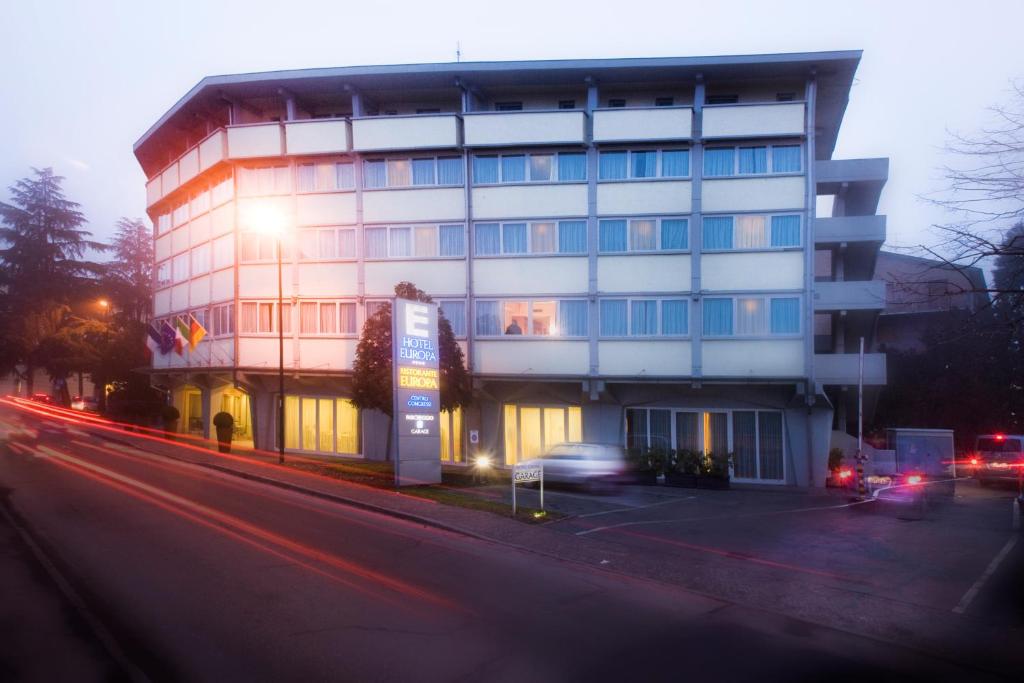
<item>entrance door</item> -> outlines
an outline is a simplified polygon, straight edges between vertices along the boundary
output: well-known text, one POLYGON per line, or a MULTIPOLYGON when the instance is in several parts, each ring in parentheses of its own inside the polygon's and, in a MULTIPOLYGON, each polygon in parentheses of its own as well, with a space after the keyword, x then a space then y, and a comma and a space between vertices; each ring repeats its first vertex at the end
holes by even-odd
POLYGON ((202 397, 200 391, 188 390, 185 395, 186 411, 187 420, 186 429, 188 433, 203 435, 204 429, 202 414, 202 397))

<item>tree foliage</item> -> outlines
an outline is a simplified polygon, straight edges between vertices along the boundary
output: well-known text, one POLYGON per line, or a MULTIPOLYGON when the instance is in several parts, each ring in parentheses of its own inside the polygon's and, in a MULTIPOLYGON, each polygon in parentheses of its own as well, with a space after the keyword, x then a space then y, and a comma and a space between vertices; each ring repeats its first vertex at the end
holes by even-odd
POLYGON ((104 283, 109 292, 110 298, 117 304, 116 308, 131 320, 140 321, 148 319, 151 310, 153 267, 153 251, 152 232, 142 220, 122 217, 117 224, 117 231, 110 247, 114 257, 108 265, 104 277, 104 283))

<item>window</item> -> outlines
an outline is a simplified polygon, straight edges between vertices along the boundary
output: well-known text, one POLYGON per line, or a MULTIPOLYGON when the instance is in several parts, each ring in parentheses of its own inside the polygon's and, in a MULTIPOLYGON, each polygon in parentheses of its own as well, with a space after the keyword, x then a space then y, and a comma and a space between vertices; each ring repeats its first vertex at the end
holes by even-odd
POLYGON ((234 234, 229 234, 218 238, 213 241, 213 270, 229 267, 234 263, 234 234))
POLYGON ((660 107, 669 107, 674 105, 674 97, 655 97, 655 106, 660 107))
POLYGON ((586 154, 577 152, 562 152, 555 154, 546 153, 528 154, 486 155, 473 157, 473 183, 477 185, 508 183, 543 182, 573 182, 586 180, 586 154))
POLYGON ((752 297, 708 298, 703 299, 703 331, 705 336, 744 336, 795 335, 801 333, 799 296, 774 296, 770 297, 750 296, 752 297))
POLYGON ((570 110, 576 108, 576 104, 575 100, 560 100, 558 103, 558 109, 563 110, 570 110))
POLYGON ((521 101, 506 101, 502 102, 496 102, 494 106, 496 111, 520 111, 523 109, 523 105, 521 101))
POLYGON ((211 335, 216 337, 230 335, 234 334, 234 303, 219 305, 211 307, 211 326, 210 330, 211 335))
POLYGON ((708 148, 704 152, 704 177, 716 177, 740 175, 756 175, 790 173, 799 173, 801 169, 801 145, 763 145, 759 146, 721 147, 708 148))
POLYGON ((164 287, 171 284, 171 261, 167 260, 158 264, 156 268, 156 287, 164 287))
POLYGON ((529 336, 552 337, 585 337, 588 333, 587 301, 580 299, 568 299, 566 300, 482 300, 476 302, 476 335, 481 336, 529 336))
POLYGON ((354 302, 321 301, 317 302, 304 301, 299 303, 299 331, 301 335, 355 335, 357 330, 356 315, 356 306, 354 302))
POLYGON ((538 457, 551 447, 561 443, 578 443, 582 441, 582 409, 578 406, 534 406, 506 404, 503 407, 504 450, 505 464, 510 465, 520 461, 538 457))
POLYGON ((646 218, 644 219, 607 219, 599 221, 599 252, 604 253, 622 253, 627 252, 684 250, 688 248, 688 218, 646 218))
POLYGON ((210 210, 211 204, 211 197, 209 191, 204 191, 195 195, 191 200, 190 207, 191 216, 195 217, 210 210))
MULTIPOLYGON (((278 311, 278 304, 274 302, 260 302, 244 301, 240 305, 239 333, 244 334, 264 334, 277 333, 278 311)), ((289 334, 291 330, 291 305, 287 303, 282 307, 283 319, 283 334, 289 334)))
POLYGON ((207 273, 210 269, 210 244, 206 243, 195 248, 191 252, 191 268, 193 277, 207 273))
POLYGON ((189 255, 187 252, 176 256, 172 260, 172 265, 173 283, 179 283, 189 280, 189 255))
POLYGON ((797 247, 801 246, 801 216, 796 214, 770 216, 755 214, 744 214, 735 216, 704 216, 703 221, 703 250, 708 251, 745 250, 756 250, 797 247))
POLYGON ((365 248, 366 259, 396 258, 463 257, 465 252, 464 225, 417 225, 416 226, 364 227, 365 248))
POLYGON ((475 235, 475 252, 477 256, 499 255, 538 254, 585 254, 587 250, 587 225, 585 220, 548 221, 497 223, 478 223, 474 225, 475 235))
POLYGON ((166 232, 171 229, 171 213, 166 213, 164 214, 160 214, 157 219, 157 228, 158 234, 162 234, 166 232))
POLYGON ((462 408, 457 408, 453 411, 440 411, 440 458, 442 462, 452 462, 456 463, 463 462, 462 408))
POLYGON ((359 412, 349 399, 299 396, 286 395, 284 401, 284 444, 286 449, 319 452, 346 454, 359 454, 359 436, 358 432, 359 412))
POLYGON ((439 302, 442 316, 450 323, 453 333, 457 337, 465 337, 467 333, 466 320, 466 305, 464 300, 443 300, 439 302))
POLYGON ((233 199, 234 190, 233 179, 229 176, 216 184, 213 188, 211 194, 213 206, 217 206, 233 199))
MULTIPOLYGON (((249 262, 268 262, 277 260, 277 240, 275 236, 256 233, 242 233, 240 240, 241 248, 240 261, 244 263, 249 262)), ((286 247, 282 252, 282 257, 286 259, 288 255, 286 247)))
POLYGON ((382 310, 389 309, 390 307, 390 301, 372 300, 365 303, 365 309, 366 317, 368 320, 382 310))
POLYGON ((266 166, 262 167, 238 167, 238 187, 240 196, 274 195, 289 194, 292 188, 291 181, 291 169, 287 166, 266 166))
POLYGON ((463 185, 463 161, 461 157, 423 157, 414 159, 400 158, 381 160, 363 160, 364 187, 370 189, 394 187, 450 185, 463 185))
POLYGON ((300 164, 298 168, 297 183, 297 192, 308 192, 345 190, 354 188, 354 179, 353 164, 349 162, 325 162, 319 163, 300 164))
POLYGON ((667 150, 602 151, 599 157, 599 180, 609 180, 640 179, 658 177, 689 177, 689 149, 677 149, 667 150))
POLYGON ((688 334, 688 317, 689 305, 687 299, 648 299, 602 299, 599 304, 600 319, 599 332, 602 337, 684 336, 688 334))
POLYGON ((622 98, 609 98, 607 107, 612 108, 624 108, 626 105, 626 99, 622 98))
POLYGON ((189 203, 185 201, 175 207, 172 212, 172 221, 175 228, 186 223, 189 219, 189 203))
POLYGON ((707 95, 706 104, 712 105, 733 104, 737 104, 739 99, 737 94, 717 94, 713 95, 707 95))
POLYGON ((355 228, 320 228, 300 230, 299 236, 300 260, 349 259, 356 257, 356 243, 355 228))

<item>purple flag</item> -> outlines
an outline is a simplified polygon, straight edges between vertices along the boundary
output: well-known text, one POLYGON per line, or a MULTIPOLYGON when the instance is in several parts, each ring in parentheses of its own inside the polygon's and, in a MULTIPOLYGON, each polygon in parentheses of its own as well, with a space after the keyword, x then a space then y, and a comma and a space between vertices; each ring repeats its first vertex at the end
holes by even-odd
POLYGON ((176 336, 174 329, 165 321, 162 324, 160 334, 160 350, 162 354, 166 354, 174 349, 176 336))

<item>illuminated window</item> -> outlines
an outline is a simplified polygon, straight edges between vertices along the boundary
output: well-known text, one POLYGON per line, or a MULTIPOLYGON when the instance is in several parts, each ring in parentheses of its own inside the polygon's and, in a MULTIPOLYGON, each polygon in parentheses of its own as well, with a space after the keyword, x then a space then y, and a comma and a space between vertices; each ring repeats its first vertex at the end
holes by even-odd
POLYGON ((327 397, 314 397, 285 395, 285 446, 288 450, 344 454, 359 454, 358 430, 358 411, 348 399, 327 397))
POLYGON ((441 460, 445 462, 458 463, 463 462, 462 421, 462 412, 460 407, 452 411, 440 411, 440 420, 441 460))
POLYGON ((537 406, 506 404, 503 409, 504 423, 504 432, 505 464, 510 465, 520 461, 538 457, 555 445, 561 443, 582 441, 582 412, 579 406, 537 406))
POLYGON ((604 253, 616 253, 662 251, 680 251, 688 249, 688 218, 660 218, 630 219, 607 219, 599 221, 599 252, 604 253))
POLYGON ((584 299, 568 299, 564 300, 535 300, 476 301, 476 335, 481 336, 518 336, 585 337, 588 333, 588 305, 584 299))

